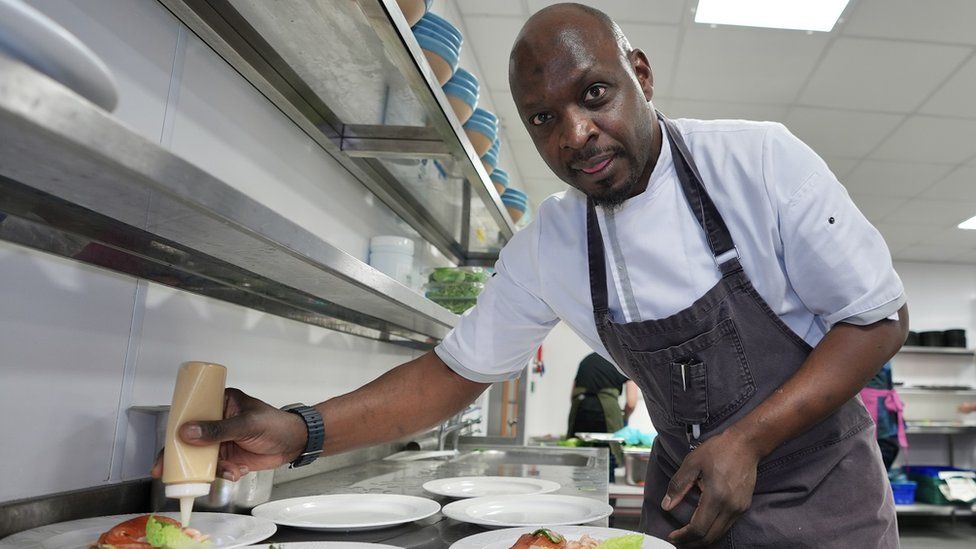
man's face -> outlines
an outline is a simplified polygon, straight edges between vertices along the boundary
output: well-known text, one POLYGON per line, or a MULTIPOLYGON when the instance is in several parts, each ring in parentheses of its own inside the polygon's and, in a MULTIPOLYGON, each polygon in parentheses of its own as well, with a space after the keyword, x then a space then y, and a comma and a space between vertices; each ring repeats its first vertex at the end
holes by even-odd
POLYGON ((510 69, 512 92, 521 117, 541 156, 559 178, 591 197, 599 204, 613 206, 644 190, 652 168, 651 153, 653 110, 649 103, 653 92, 650 70, 643 54, 636 50, 627 55, 621 52, 612 38, 580 27, 567 26, 542 39, 528 39, 516 49, 510 69))

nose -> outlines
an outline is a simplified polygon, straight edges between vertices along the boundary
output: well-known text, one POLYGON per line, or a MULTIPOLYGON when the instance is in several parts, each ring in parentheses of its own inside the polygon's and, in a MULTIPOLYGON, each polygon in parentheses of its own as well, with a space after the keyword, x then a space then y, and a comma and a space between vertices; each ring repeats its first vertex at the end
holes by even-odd
POLYGON ((593 121, 586 113, 579 109, 571 109, 565 115, 563 119, 563 126, 560 141, 560 148, 578 150, 584 148, 588 141, 595 138, 597 134, 597 127, 593 121))

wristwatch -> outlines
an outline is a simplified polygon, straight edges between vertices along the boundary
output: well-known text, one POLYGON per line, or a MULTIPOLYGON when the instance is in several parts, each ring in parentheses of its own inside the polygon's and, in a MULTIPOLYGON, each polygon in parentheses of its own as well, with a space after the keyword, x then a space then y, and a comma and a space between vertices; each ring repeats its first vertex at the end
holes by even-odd
POLYGON ((314 408, 300 403, 286 405, 280 409, 299 415, 305 423, 307 430, 307 442, 303 451, 295 460, 290 463, 289 467, 294 468, 307 465, 315 461, 323 452, 324 437, 325 433, 323 419, 320 413, 314 408))

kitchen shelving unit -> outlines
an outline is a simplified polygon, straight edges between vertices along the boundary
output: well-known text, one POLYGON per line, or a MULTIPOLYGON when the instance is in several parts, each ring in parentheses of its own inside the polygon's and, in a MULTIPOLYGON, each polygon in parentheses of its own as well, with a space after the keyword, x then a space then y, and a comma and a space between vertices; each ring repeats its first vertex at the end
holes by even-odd
MULTIPOLYGON (((960 417, 953 411, 959 400, 976 400, 976 351, 967 348, 906 346, 899 351, 894 360, 893 375, 905 385, 896 387, 906 405, 906 430, 910 437, 943 436, 948 458, 946 465, 953 465, 957 437, 976 433, 976 423, 971 423, 969 417, 960 417)), ((974 511, 965 507, 949 506, 918 503, 911 505, 896 505, 898 514, 956 517, 972 516, 974 511)))
POLYGON ((453 262, 468 265, 491 264, 516 228, 436 79, 395 0, 339 0, 276 2, 257 0, 159 0, 166 7, 380 199, 453 262), (436 170, 424 169, 436 161, 436 170))
MULTIPOLYGON (((454 326, 458 317, 152 142, 142 138, 76 94, 26 66, 0 54, 0 238, 310 324, 418 348, 430 348, 454 326)), ((347 0, 276 2, 257 0, 159 0, 308 135, 431 244, 459 265, 491 264, 515 228, 394 0, 347 0)))

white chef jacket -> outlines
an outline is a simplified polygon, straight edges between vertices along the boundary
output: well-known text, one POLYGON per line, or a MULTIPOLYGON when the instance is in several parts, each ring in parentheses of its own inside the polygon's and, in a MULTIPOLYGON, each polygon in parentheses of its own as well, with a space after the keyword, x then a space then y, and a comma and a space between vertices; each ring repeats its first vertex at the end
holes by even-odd
MULTIPOLYGON (((821 158, 780 124, 765 122, 678 119, 674 121, 688 146, 708 192, 728 226, 747 276, 770 307, 792 330, 814 347, 837 322, 865 325, 893 316, 905 301, 903 285, 893 268, 888 248, 879 232, 867 221, 821 158)), ((545 199, 533 223, 515 235, 502 251, 493 275, 479 299, 434 351, 455 372, 476 382, 494 382, 516 377, 555 324, 562 319, 596 352, 613 362, 599 338, 594 321, 587 263, 586 196, 573 188, 545 199)), ((646 190, 611 212, 597 207, 606 253, 610 313, 618 323, 664 318, 688 307, 721 279, 703 232, 687 202, 676 174, 666 133, 662 148, 646 190)))

